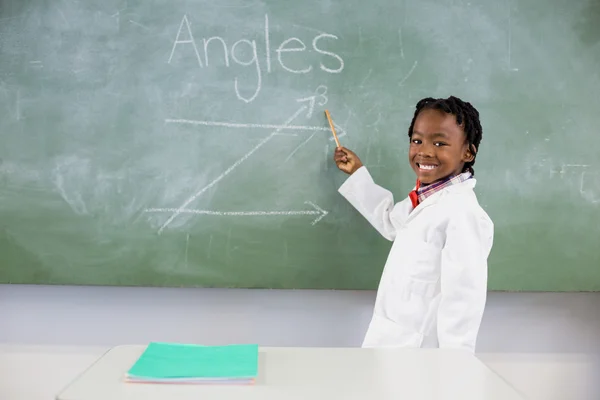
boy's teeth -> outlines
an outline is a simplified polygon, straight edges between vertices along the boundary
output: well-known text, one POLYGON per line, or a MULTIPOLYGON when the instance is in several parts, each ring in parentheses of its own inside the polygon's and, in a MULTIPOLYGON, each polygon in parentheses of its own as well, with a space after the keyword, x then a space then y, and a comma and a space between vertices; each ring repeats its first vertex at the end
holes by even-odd
POLYGON ((431 170, 437 167, 434 165, 426 165, 420 164, 419 168, 427 170, 431 170))

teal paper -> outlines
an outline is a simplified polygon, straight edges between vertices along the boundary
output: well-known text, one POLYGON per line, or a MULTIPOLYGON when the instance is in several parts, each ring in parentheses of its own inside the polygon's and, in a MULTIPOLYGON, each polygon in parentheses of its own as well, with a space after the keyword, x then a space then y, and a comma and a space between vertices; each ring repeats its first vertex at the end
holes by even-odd
POLYGON ((258 367, 258 345, 245 345, 207 346, 184 344, 152 342, 128 372, 129 377, 152 379, 201 378, 256 378, 258 367))

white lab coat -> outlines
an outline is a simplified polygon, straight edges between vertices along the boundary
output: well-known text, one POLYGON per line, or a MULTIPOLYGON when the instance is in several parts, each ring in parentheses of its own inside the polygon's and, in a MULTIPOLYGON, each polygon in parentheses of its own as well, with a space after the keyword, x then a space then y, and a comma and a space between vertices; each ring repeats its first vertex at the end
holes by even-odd
POLYGON ((383 236, 393 242, 379 284, 373 315, 362 347, 425 347, 458 348, 474 352, 478 333, 486 301, 487 287, 487 259, 493 244, 493 223, 484 210, 480 207, 473 189, 476 182, 475 178, 445 188, 427 198, 414 210, 409 197, 395 205, 392 193, 375 183, 364 165, 349 177, 338 190, 383 236))

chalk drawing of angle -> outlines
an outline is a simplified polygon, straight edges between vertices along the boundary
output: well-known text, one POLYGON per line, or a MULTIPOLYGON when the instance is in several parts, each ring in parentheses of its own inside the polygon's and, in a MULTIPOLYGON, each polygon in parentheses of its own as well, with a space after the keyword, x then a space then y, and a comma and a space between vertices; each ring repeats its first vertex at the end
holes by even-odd
MULTIPOLYGON (((176 208, 146 208, 145 213, 171 213, 169 217, 158 230, 159 235, 181 214, 209 215, 218 216, 235 216, 239 217, 248 216, 309 216, 313 217, 312 226, 317 223, 326 216, 328 212, 310 201, 304 202, 311 208, 300 210, 274 211, 223 211, 190 209, 188 206, 207 191, 213 187, 230 174, 257 151, 282 131, 286 130, 299 131, 315 131, 303 144, 305 144, 316 133, 320 131, 329 131, 328 127, 300 125, 292 124, 299 116, 306 112, 306 117, 310 118, 314 110, 315 96, 297 100, 304 104, 282 124, 278 125, 270 124, 256 124, 210 121, 204 121, 181 119, 168 119, 164 122, 178 124, 187 124, 203 126, 213 126, 250 129, 274 129, 271 133, 263 139, 254 147, 213 180, 187 199, 183 204, 176 208)), ((338 138, 346 133, 343 128, 336 125, 339 132, 338 138)))

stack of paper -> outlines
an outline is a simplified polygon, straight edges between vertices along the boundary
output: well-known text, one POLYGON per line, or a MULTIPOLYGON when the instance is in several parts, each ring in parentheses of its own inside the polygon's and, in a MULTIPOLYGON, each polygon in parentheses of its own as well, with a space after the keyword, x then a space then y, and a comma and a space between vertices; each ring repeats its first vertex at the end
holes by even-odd
POLYGON ((131 382, 160 383, 209 383, 232 384, 253 384, 258 372, 258 345, 203 346, 199 345, 151 342, 147 347, 144 352, 126 374, 126 381, 131 382))

